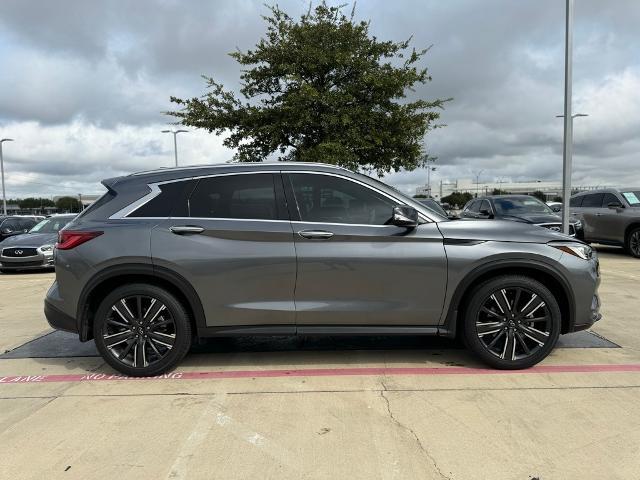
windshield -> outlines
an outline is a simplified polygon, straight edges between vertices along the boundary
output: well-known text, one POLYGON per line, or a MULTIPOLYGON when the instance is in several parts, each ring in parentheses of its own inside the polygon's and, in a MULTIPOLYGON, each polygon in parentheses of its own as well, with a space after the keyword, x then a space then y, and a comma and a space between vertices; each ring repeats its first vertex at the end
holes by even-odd
POLYGON ((73 217, 52 217, 44 220, 34 226, 28 233, 56 233, 72 220, 73 217))
POLYGON ((447 214, 443 207, 434 200, 432 199, 426 199, 422 200, 419 200, 419 202, 429 209, 442 216, 447 216, 447 214))
POLYGON ((508 197, 506 198, 495 198, 494 201, 495 208, 498 213, 506 215, 513 215, 537 213, 538 214, 554 214, 551 208, 536 198, 532 197, 508 197))
POLYGON ((640 191, 629 191, 627 192, 622 192, 622 194, 625 198, 631 207, 640 207, 640 191))

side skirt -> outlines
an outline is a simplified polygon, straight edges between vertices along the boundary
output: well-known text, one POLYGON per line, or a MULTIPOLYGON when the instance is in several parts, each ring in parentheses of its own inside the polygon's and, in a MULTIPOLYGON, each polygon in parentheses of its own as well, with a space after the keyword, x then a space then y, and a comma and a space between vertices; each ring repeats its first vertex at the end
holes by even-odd
POLYGON ((262 325, 258 326, 250 325, 246 326, 231 326, 198 328, 199 337, 223 337, 246 336, 292 336, 296 335, 311 336, 338 336, 343 335, 347 336, 372 335, 422 335, 451 337, 452 333, 443 327, 433 326, 399 326, 341 325, 262 325))

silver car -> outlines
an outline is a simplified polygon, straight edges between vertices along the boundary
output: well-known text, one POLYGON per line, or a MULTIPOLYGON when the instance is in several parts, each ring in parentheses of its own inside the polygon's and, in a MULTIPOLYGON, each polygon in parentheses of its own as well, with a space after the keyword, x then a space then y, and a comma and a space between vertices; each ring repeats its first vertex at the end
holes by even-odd
POLYGON ((570 202, 570 209, 572 216, 580 218, 583 225, 583 239, 588 242, 592 242, 610 245, 623 246, 633 257, 640 258, 640 188, 624 188, 620 189, 609 188, 605 189, 583 192, 572 196, 570 202))
POLYGON ((53 258, 53 251, 59 231, 74 218, 75 214, 70 215, 57 215, 44 219, 31 228, 28 232, 12 236, 0 243, 0 272, 40 269, 50 269, 54 267, 53 258))
POLYGON ((599 281, 598 258, 588 245, 559 233, 518 222, 451 221, 379 181, 335 166, 305 163, 252 163, 156 170, 102 181, 108 192, 60 232, 56 250, 56 279, 45 299, 45 314, 52 327, 77 333, 81 341, 93 339, 108 364, 123 373, 140 376, 156 375, 176 366, 187 353, 194 338, 245 335, 437 335, 452 338, 460 336, 481 361, 500 369, 526 368, 544 359, 554 347, 559 335, 590 327, 600 317, 597 290, 599 281))

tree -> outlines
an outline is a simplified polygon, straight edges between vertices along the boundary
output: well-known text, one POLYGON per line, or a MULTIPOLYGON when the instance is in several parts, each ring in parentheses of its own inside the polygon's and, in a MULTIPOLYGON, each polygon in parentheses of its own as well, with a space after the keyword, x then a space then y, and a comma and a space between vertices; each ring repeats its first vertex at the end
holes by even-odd
POLYGON ((51 207, 56 205, 52 200, 45 198, 39 198, 30 197, 19 200, 19 207, 22 209, 37 209, 45 207, 51 207))
POLYGON ((449 195, 442 197, 441 202, 443 203, 447 203, 451 205, 457 205, 458 207, 462 207, 469 201, 473 198, 473 194, 466 192, 454 192, 449 195))
POLYGON ((428 198, 427 195, 423 194, 415 194, 417 195, 413 195, 413 198, 419 199, 423 199, 428 198))
POLYGON ((340 165, 352 169, 375 170, 379 174, 404 168, 410 170, 423 165, 427 157, 422 150, 425 133, 438 126, 439 111, 448 99, 408 101, 405 94, 417 84, 424 84, 432 79, 425 68, 417 66, 428 49, 418 50, 409 47, 411 39, 399 42, 381 41, 369 34, 369 22, 355 22, 353 10, 350 17, 343 15, 341 6, 331 7, 323 2, 296 20, 276 6, 268 7, 271 15, 263 17, 267 25, 266 34, 252 50, 229 53, 242 67, 240 94, 243 100, 212 78, 204 76, 208 91, 200 98, 182 99, 171 96, 171 101, 180 107, 178 111, 166 112, 178 119, 178 123, 216 133, 230 132, 223 144, 238 151, 233 159, 240 161, 261 161, 274 153, 279 160, 318 161, 340 165))
POLYGON ((68 196, 64 196, 59 198, 55 203, 57 209, 62 212, 71 212, 71 213, 80 211, 80 203, 77 198, 68 196))
POLYGON ((546 202, 546 198, 545 194, 541 191, 537 190, 539 191, 535 191, 530 195, 532 196, 536 198, 537 198, 543 202, 546 202))
POLYGON ((500 195, 509 194, 512 193, 498 188, 494 188, 492 191, 491 195, 500 195))

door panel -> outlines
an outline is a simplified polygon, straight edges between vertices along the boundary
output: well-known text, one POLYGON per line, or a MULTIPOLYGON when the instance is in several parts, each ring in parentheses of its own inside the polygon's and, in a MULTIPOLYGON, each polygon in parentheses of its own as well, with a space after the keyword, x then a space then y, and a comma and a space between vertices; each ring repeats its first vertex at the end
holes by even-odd
POLYGON ((298 263, 298 274, 295 297, 297 314, 295 322, 299 325, 322 324, 361 325, 437 325, 441 316, 446 284, 446 259, 441 234, 434 223, 424 224, 412 231, 397 226, 358 226, 293 222, 298 263), (334 234, 326 239, 305 238, 296 232, 323 231, 334 234))
POLYGON ((168 268, 180 274, 190 282, 200 297, 204 309, 207 326, 291 325, 295 323, 294 293, 296 273, 296 260, 291 223, 288 218, 280 174, 264 173, 218 175, 200 179, 182 208, 188 216, 169 217, 152 230, 151 247, 154 264, 168 268))
POLYGON ((204 309, 207 326, 295 324, 295 312, 293 300, 296 271, 296 260, 291 226, 289 221, 266 221, 182 218, 167 219, 152 230, 151 245, 154 264, 168 268, 178 273, 190 282, 200 297, 204 309), (201 233, 173 233, 170 227, 195 226, 203 229, 201 233))

